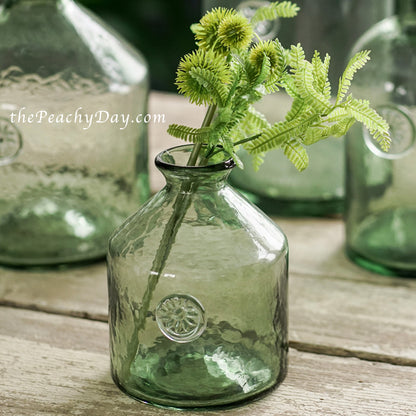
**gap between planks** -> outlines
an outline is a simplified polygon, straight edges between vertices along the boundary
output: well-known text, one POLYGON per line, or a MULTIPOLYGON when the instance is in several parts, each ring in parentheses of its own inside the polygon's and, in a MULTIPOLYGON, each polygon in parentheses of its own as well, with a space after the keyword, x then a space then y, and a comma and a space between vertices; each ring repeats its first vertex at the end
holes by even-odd
MULTIPOLYGON (((416 360, 413 359, 384 354, 348 349, 321 344, 316 344, 305 342, 294 341, 289 339, 289 347, 300 352, 304 352, 337 357, 345 357, 356 358, 365 361, 384 363, 401 366, 416 367, 416 360)), ((19 309, 32 311, 54 315, 107 323, 108 319, 107 315, 83 313, 77 311, 67 312, 48 307, 40 307, 36 305, 19 304, 15 302, 4 301, 0 303, 0 307, 9 307, 19 309)))

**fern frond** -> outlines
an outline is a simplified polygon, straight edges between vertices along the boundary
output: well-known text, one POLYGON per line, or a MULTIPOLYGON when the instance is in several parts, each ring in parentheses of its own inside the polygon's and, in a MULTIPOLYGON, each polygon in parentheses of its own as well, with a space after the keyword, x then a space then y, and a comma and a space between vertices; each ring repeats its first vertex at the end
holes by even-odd
POLYGON ((377 131, 373 132, 369 132, 372 133, 373 138, 379 143, 382 150, 386 152, 390 149, 391 143, 391 137, 389 132, 383 132, 377 131))
POLYGON ((281 146, 285 143, 296 137, 298 138, 303 136, 307 128, 319 119, 319 116, 313 113, 305 114, 298 118, 288 121, 284 121, 278 122, 269 128, 264 130, 258 138, 252 142, 246 149, 251 153, 261 153, 281 146))
POLYGON ((344 136, 355 121, 354 117, 349 117, 343 116, 338 122, 328 126, 322 125, 316 126, 312 126, 308 128, 306 132, 302 143, 309 146, 321 140, 327 139, 329 137, 340 137, 344 136))
POLYGON ((245 135, 251 135, 262 130, 270 127, 270 123, 269 123, 264 115, 251 106, 249 106, 247 115, 245 117, 242 121, 241 126, 242 129, 245 133, 245 135))
POLYGON ((296 70, 295 75, 295 83, 297 90, 301 97, 305 99, 307 103, 313 107, 315 111, 324 114, 328 112, 331 107, 331 104, 329 98, 324 96, 323 94, 315 90, 314 86, 313 67, 311 63, 304 61, 303 65, 296 70))
POLYGON ((309 163, 309 159, 306 151, 304 147, 296 140, 292 140, 287 143, 283 146, 283 151, 285 155, 291 163, 295 166, 298 171, 302 171, 307 168, 309 163))
POLYGON ((342 75, 340 79, 339 84, 338 91, 336 99, 336 104, 338 105, 346 95, 348 91, 355 73, 365 65, 370 58, 369 55, 371 51, 365 50, 360 52, 359 52, 352 57, 342 75))
POLYGON ((388 151, 391 143, 391 140, 389 132, 389 125, 376 111, 369 106, 369 100, 352 99, 344 107, 348 114, 353 117, 358 121, 362 122, 369 131, 376 141, 377 140, 384 151, 388 151))
POLYGON ((260 167, 263 163, 265 154, 263 153, 259 153, 257 154, 253 154, 251 155, 252 159, 252 165, 254 170, 257 171, 258 171, 260 167))
POLYGON ((295 81, 294 77, 288 74, 285 74, 282 78, 280 83, 281 85, 289 96, 295 99, 297 98, 301 98, 297 92, 295 81))
POLYGON ((331 85, 329 79, 329 72, 330 62, 331 58, 327 53, 324 59, 323 66, 324 73, 326 74, 326 79, 325 84, 322 91, 321 91, 324 96, 328 98, 328 101, 331 97, 331 85))
POLYGON ((300 43, 299 42, 296 46, 292 44, 289 54, 289 64, 292 69, 295 70, 303 66, 304 64, 305 58, 305 54, 303 49, 300 43))
POLYGON ((271 71, 271 62, 268 56, 264 55, 262 63, 261 68, 256 78, 254 86, 260 85, 262 83, 268 79, 270 75, 271 71))
POLYGON ((190 69, 189 74, 198 84, 202 88, 209 92, 214 99, 215 103, 221 106, 226 102, 228 94, 228 90, 221 80, 216 75, 216 74, 207 69, 194 67, 194 68, 190 69))
POLYGON ((171 124, 167 130, 168 134, 176 138, 195 143, 205 143, 208 139, 210 135, 211 129, 210 127, 194 128, 183 125, 171 124))
POLYGON ((330 55, 326 54, 324 61, 321 60, 319 52, 315 50, 314 55, 312 59, 312 68, 314 83, 314 88, 319 92, 325 96, 325 98, 329 100, 331 96, 331 88, 328 77, 329 73, 330 55))
POLYGON ((253 141, 247 148, 248 152, 253 154, 265 152, 274 148, 280 147, 284 142, 289 140, 296 135, 297 130, 298 126, 297 123, 281 121, 282 122, 275 123, 271 128, 264 131, 259 138, 253 141))
POLYGON ((335 123, 340 121, 344 119, 348 114, 348 112, 344 109, 345 105, 342 106, 344 107, 336 107, 331 111, 328 114, 324 119, 324 122, 327 124, 335 123))
POLYGON ((300 116, 307 108, 306 101, 302 98, 295 98, 292 103, 291 109, 290 109, 286 115, 285 119, 286 121, 290 121, 300 116))
POLYGON ((226 107, 230 105, 231 101, 235 95, 242 78, 244 69, 243 68, 241 63, 237 62, 234 69, 233 74, 228 91, 228 94, 226 99, 224 103, 224 107, 226 107))
POLYGON ((347 117, 349 118, 345 118, 337 123, 333 124, 331 127, 330 136, 339 137, 341 137, 345 135, 355 122, 356 121, 354 117, 347 117))
POLYGON ((278 18, 288 18, 295 17, 300 9, 297 5, 288 1, 284 1, 282 2, 275 2, 263 7, 257 9, 255 13, 251 19, 251 23, 254 25, 262 21, 267 20, 274 20, 278 18))

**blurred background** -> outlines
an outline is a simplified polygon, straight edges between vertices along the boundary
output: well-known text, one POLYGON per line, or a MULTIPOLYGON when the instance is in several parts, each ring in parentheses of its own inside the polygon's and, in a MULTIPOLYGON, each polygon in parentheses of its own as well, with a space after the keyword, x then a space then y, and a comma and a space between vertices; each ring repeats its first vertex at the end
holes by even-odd
POLYGON ((125 0, 121 1, 109 0, 79 0, 78 2, 94 12, 144 54, 150 68, 151 89, 167 91, 176 91, 174 83, 176 69, 180 58, 186 53, 194 49, 194 43, 193 36, 189 28, 191 24, 199 20, 201 13, 201 0, 152 0, 148 1, 142 0, 125 0))

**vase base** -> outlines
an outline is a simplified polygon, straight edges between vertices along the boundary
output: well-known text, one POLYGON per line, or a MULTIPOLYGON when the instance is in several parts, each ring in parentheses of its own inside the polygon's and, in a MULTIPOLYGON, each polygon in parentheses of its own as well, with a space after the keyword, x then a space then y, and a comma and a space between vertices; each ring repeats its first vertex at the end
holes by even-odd
POLYGON ((346 250, 347 255, 353 262, 361 267, 378 274, 388 276, 392 276, 410 278, 416 278, 416 268, 412 268, 406 269, 389 265, 381 264, 367 257, 362 255, 351 248, 347 247, 346 250))
POLYGON ((13 267, 50 267, 73 263, 91 262, 105 257, 108 238, 112 231, 122 220, 122 216, 106 212, 95 204, 89 204, 79 199, 63 198, 45 196, 31 200, 17 201, 14 207, 0 219, 0 264, 13 267))
POLYGON ((175 404, 163 403, 156 399, 141 397, 132 393, 119 383, 116 377, 112 377, 114 383, 120 390, 122 392, 133 399, 139 402, 162 409, 166 409, 178 411, 204 411, 227 410, 240 407, 247 404, 260 400, 272 392, 279 387, 286 377, 286 372, 275 384, 268 388, 249 397, 238 400, 225 403, 212 403, 214 404, 207 403, 197 404, 199 403, 191 404, 193 403, 185 404, 175 404))
POLYGON ((242 343, 229 343, 218 337, 214 337, 207 346, 200 339, 187 344, 176 344, 168 340, 158 339, 155 349, 144 349, 138 353, 131 367, 131 373, 128 379, 122 383, 113 370, 113 379, 120 389, 137 400, 157 406, 180 409, 203 409, 235 407, 260 397, 278 386, 283 380, 286 374, 287 362, 285 353, 278 359, 279 352, 274 350, 274 364, 265 364, 261 357, 262 349, 258 351, 250 349, 242 343))
POLYGON ((367 217, 359 225, 355 227, 354 232, 349 233, 347 245, 347 254, 354 262, 365 268, 377 273, 385 275, 391 275, 401 277, 416 277, 416 240, 414 236, 414 232, 416 225, 416 210, 411 207, 399 207, 401 208, 388 209, 367 217))

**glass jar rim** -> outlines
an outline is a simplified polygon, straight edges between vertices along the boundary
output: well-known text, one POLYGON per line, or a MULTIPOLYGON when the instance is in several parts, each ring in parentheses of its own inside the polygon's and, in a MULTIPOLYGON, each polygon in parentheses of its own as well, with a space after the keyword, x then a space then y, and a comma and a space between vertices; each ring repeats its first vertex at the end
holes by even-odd
POLYGON ((171 147, 162 151, 157 155, 155 159, 155 163, 156 167, 166 170, 181 170, 183 169, 201 172, 213 172, 227 170, 234 168, 236 165, 234 161, 231 157, 222 161, 202 166, 189 166, 185 164, 181 164, 171 163, 163 159, 163 156, 165 156, 175 152, 189 153, 192 151, 194 144, 185 144, 171 147))

